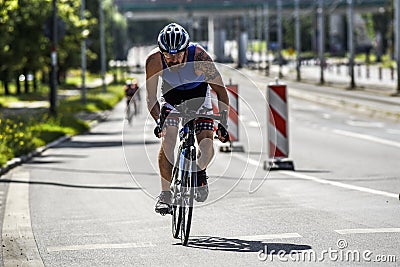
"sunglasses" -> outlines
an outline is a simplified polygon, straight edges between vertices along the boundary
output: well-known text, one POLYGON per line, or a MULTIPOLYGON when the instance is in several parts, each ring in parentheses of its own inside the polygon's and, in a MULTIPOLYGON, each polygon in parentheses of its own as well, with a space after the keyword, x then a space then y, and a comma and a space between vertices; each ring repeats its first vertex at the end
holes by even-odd
POLYGON ((163 52, 164 57, 167 59, 172 59, 181 58, 183 57, 185 52, 183 51, 181 52, 179 52, 175 54, 171 54, 166 52, 163 52))

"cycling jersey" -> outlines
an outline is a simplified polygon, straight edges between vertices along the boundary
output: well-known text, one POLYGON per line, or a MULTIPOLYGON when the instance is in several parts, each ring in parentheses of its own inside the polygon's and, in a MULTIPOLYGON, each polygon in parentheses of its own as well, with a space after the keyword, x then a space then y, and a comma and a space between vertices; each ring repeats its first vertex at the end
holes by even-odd
MULTIPOLYGON (((161 53, 163 69, 162 78, 163 81, 161 90, 165 101, 173 106, 177 105, 187 100, 192 99, 196 99, 200 100, 203 99, 203 101, 198 101, 200 106, 203 102, 207 94, 208 86, 209 85, 205 82, 205 78, 204 74, 196 75, 193 64, 195 55, 196 45, 191 43, 188 47, 187 52, 188 54, 186 63, 181 68, 169 69, 167 65, 164 60, 162 53, 161 53)), ((198 106, 193 108, 197 110, 198 106)))

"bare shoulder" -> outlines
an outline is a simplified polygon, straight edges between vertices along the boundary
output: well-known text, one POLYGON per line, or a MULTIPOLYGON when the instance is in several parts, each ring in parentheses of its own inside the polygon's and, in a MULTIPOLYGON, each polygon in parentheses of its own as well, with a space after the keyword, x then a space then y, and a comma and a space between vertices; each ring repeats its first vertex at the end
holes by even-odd
POLYGON ((195 54, 195 58, 194 56, 195 61, 213 61, 211 57, 201 45, 197 45, 196 47, 195 54))
POLYGON ((159 50, 156 48, 149 53, 146 59, 146 73, 151 75, 152 76, 162 70, 162 66, 161 57, 159 50))

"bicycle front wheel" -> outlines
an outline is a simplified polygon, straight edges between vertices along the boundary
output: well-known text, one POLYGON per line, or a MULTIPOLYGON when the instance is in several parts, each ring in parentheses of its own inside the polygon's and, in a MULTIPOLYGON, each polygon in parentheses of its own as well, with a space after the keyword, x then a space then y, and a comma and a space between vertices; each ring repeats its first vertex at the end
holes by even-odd
POLYGON ((180 211, 181 223, 181 241, 182 245, 186 246, 188 243, 191 225, 193 209, 194 189, 195 188, 190 188, 190 196, 184 198, 183 201, 186 203, 182 203, 182 207, 179 207, 180 211))
MULTIPOLYGON (((181 223, 181 218, 182 214, 180 204, 180 198, 179 194, 180 190, 180 180, 181 182, 180 175, 179 164, 180 158, 177 158, 174 169, 173 168, 172 181, 171 188, 173 196, 172 199, 172 234, 175 239, 179 238, 180 229, 181 223)), ((179 154, 180 155, 181 154, 181 150, 180 149, 179 154)))
POLYGON ((181 225, 182 217, 182 207, 178 206, 175 204, 173 204, 172 209, 172 234, 175 239, 179 238, 180 229, 181 225))
POLYGON ((195 189, 194 180, 195 182, 194 175, 195 175, 193 171, 196 167, 196 151, 195 147, 191 147, 189 154, 187 157, 188 161, 187 162, 187 166, 186 170, 184 174, 182 188, 183 192, 181 202, 180 213, 181 211, 181 241, 182 245, 186 246, 188 242, 190 233, 191 225, 193 210, 194 197, 195 189))

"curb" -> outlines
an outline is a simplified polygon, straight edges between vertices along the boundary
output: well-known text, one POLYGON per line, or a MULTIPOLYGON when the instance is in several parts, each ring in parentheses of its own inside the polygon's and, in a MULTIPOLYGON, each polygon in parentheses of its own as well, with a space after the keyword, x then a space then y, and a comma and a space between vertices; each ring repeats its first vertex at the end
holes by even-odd
POLYGON ((59 145, 59 144, 71 139, 71 136, 65 135, 54 141, 44 146, 38 148, 34 150, 34 151, 22 156, 14 158, 8 161, 4 167, 0 168, 0 177, 5 174, 10 170, 28 161, 34 157, 39 155, 41 154, 48 149, 55 146, 59 145))

